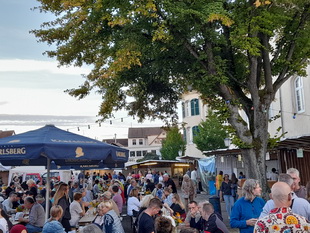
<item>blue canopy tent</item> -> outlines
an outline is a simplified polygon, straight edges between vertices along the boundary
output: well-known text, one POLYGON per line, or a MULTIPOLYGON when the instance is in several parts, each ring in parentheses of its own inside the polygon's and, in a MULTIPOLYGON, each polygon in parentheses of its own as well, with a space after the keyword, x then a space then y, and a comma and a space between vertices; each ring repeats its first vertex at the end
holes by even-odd
MULTIPOLYGON (((3 165, 14 166, 40 166, 45 165, 47 168, 47 180, 49 180, 49 172, 52 160, 57 166, 80 169, 117 168, 124 168, 124 163, 128 161, 128 150, 123 148, 104 143, 99 141, 69 132, 58 128, 53 125, 47 125, 39 129, 23 133, 0 139, 0 161, 3 165)), ((47 182, 47 196, 49 191, 49 182, 47 182)))

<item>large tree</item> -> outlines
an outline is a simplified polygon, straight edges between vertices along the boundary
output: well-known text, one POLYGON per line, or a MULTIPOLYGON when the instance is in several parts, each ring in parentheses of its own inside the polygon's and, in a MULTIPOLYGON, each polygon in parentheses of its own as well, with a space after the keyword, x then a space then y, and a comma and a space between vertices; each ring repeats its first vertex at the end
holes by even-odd
POLYGON ((310 53, 309 0, 152 0, 38 0, 41 4, 40 10, 54 13, 58 17, 52 22, 44 23, 41 29, 32 31, 41 41, 56 45, 55 51, 47 51, 48 56, 57 58, 61 65, 92 65, 93 69, 79 88, 67 90, 72 95, 82 99, 94 89, 103 95, 103 101, 99 113, 104 119, 111 116, 113 111, 125 108, 132 115, 136 115, 142 120, 147 117, 176 118, 175 108, 181 94, 190 88, 199 91, 206 102, 224 116, 232 126, 240 141, 247 177, 259 179, 262 183, 266 183, 265 170, 265 158, 268 142, 268 109, 281 85, 295 75, 305 75, 305 70, 310 53), (240 109, 244 112, 248 119, 248 124, 240 117, 240 109), (127 96, 133 97, 133 102, 127 102, 127 96))

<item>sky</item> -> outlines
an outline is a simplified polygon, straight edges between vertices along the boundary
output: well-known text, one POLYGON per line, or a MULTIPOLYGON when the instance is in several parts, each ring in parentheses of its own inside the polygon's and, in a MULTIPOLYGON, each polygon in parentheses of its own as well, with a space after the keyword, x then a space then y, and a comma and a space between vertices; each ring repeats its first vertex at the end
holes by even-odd
POLYGON ((159 121, 146 121, 142 124, 127 115, 125 111, 116 113, 114 119, 108 120, 100 125, 96 123, 97 115, 101 101, 101 96, 93 93, 84 99, 78 100, 63 92, 67 89, 75 88, 84 82, 83 74, 87 74, 91 71, 89 67, 65 67, 57 68, 57 60, 46 57, 43 52, 51 49, 47 44, 38 42, 34 35, 28 32, 33 29, 39 29, 42 23, 54 19, 53 15, 41 13, 37 10, 30 10, 34 7, 40 4, 34 0, 0 0, 1 5, 0 12, 0 130, 15 130, 16 134, 42 127, 47 124, 54 124, 55 126, 69 131, 100 140, 110 138, 127 138, 128 127, 144 127, 161 126, 164 124, 159 121))

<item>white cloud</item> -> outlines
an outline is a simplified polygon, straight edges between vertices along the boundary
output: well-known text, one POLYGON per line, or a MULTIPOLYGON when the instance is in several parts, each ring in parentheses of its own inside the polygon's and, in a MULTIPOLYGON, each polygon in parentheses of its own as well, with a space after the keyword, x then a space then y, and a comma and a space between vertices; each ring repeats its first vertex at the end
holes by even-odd
POLYGON ((34 60, 26 59, 28 60, 20 59, 0 59, 0 72, 26 72, 43 71, 47 71, 51 73, 58 74, 63 74, 76 75, 87 74, 90 72, 90 68, 84 67, 72 67, 74 66, 66 67, 57 67, 58 63, 55 61, 44 61, 34 60))

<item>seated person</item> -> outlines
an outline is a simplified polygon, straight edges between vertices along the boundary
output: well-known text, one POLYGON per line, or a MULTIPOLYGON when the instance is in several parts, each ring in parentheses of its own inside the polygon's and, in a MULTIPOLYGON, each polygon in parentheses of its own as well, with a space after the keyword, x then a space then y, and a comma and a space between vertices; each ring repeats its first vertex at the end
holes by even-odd
POLYGON ((155 232, 158 233, 171 233, 173 230, 173 226, 171 221, 172 220, 168 218, 163 216, 162 216, 155 218, 155 232))
POLYGON ((73 227, 77 227, 78 225, 78 223, 81 217, 85 215, 84 207, 83 209, 81 205, 82 197, 82 193, 77 192, 75 193, 74 194, 74 201, 71 203, 69 208, 70 210, 71 220, 70 218, 69 222, 72 228, 73 227))
POLYGON ((19 219, 20 222, 25 222, 26 224, 27 231, 28 233, 41 232, 44 224, 45 222, 45 214, 44 209, 41 205, 34 201, 33 197, 27 196, 24 201, 24 205, 26 209, 29 209, 29 219, 23 218, 22 217, 20 218, 19 219))
POLYGON ((229 233, 229 231, 226 226, 218 216, 214 212, 214 208, 212 204, 210 203, 204 203, 202 206, 201 211, 201 215, 204 220, 203 229, 204 232, 217 233, 229 233))
POLYGON ((52 207, 50 211, 51 217, 48 221, 44 224, 42 233, 65 233, 64 229, 62 225, 59 221, 60 218, 62 217, 63 211, 62 207, 60 205, 56 205, 52 207))
POLYGON ((186 217, 185 222, 186 226, 197 229, 197 230, 202 231, 202 219, 201 215, 199 211, 199 207, 197 202, 195 201, 191 201, 188 206, 189 210, 189 211, 186 217))
MULTIPOLYGON (((180 197, 177 193, 173 193, 172 199, 172 203, 170 207, 168 208, 171 214, 175 215, 173 216, 178 216, 178 214, 183 222, 186 218, 185 207, 180 197)), ((168 203, 165 203, 165 207, 168 207, 167 204, 168 203)))
POLYGON ((17 194, 13 192, 10 193, 8 198, 2 202, 3 207, 5 212, 6 212, 6 214, 10 215, 14 213, 16 213, 16 209, 13 209, 13 201, 14 203, 17 199, 17 194))
POLYGON ((127 203, 127 215, 130 216, 136 216, 139 211, 141 204, 138 198, 139 191, 135 188, 134 188, 130 191, 129 196, 127 203))

